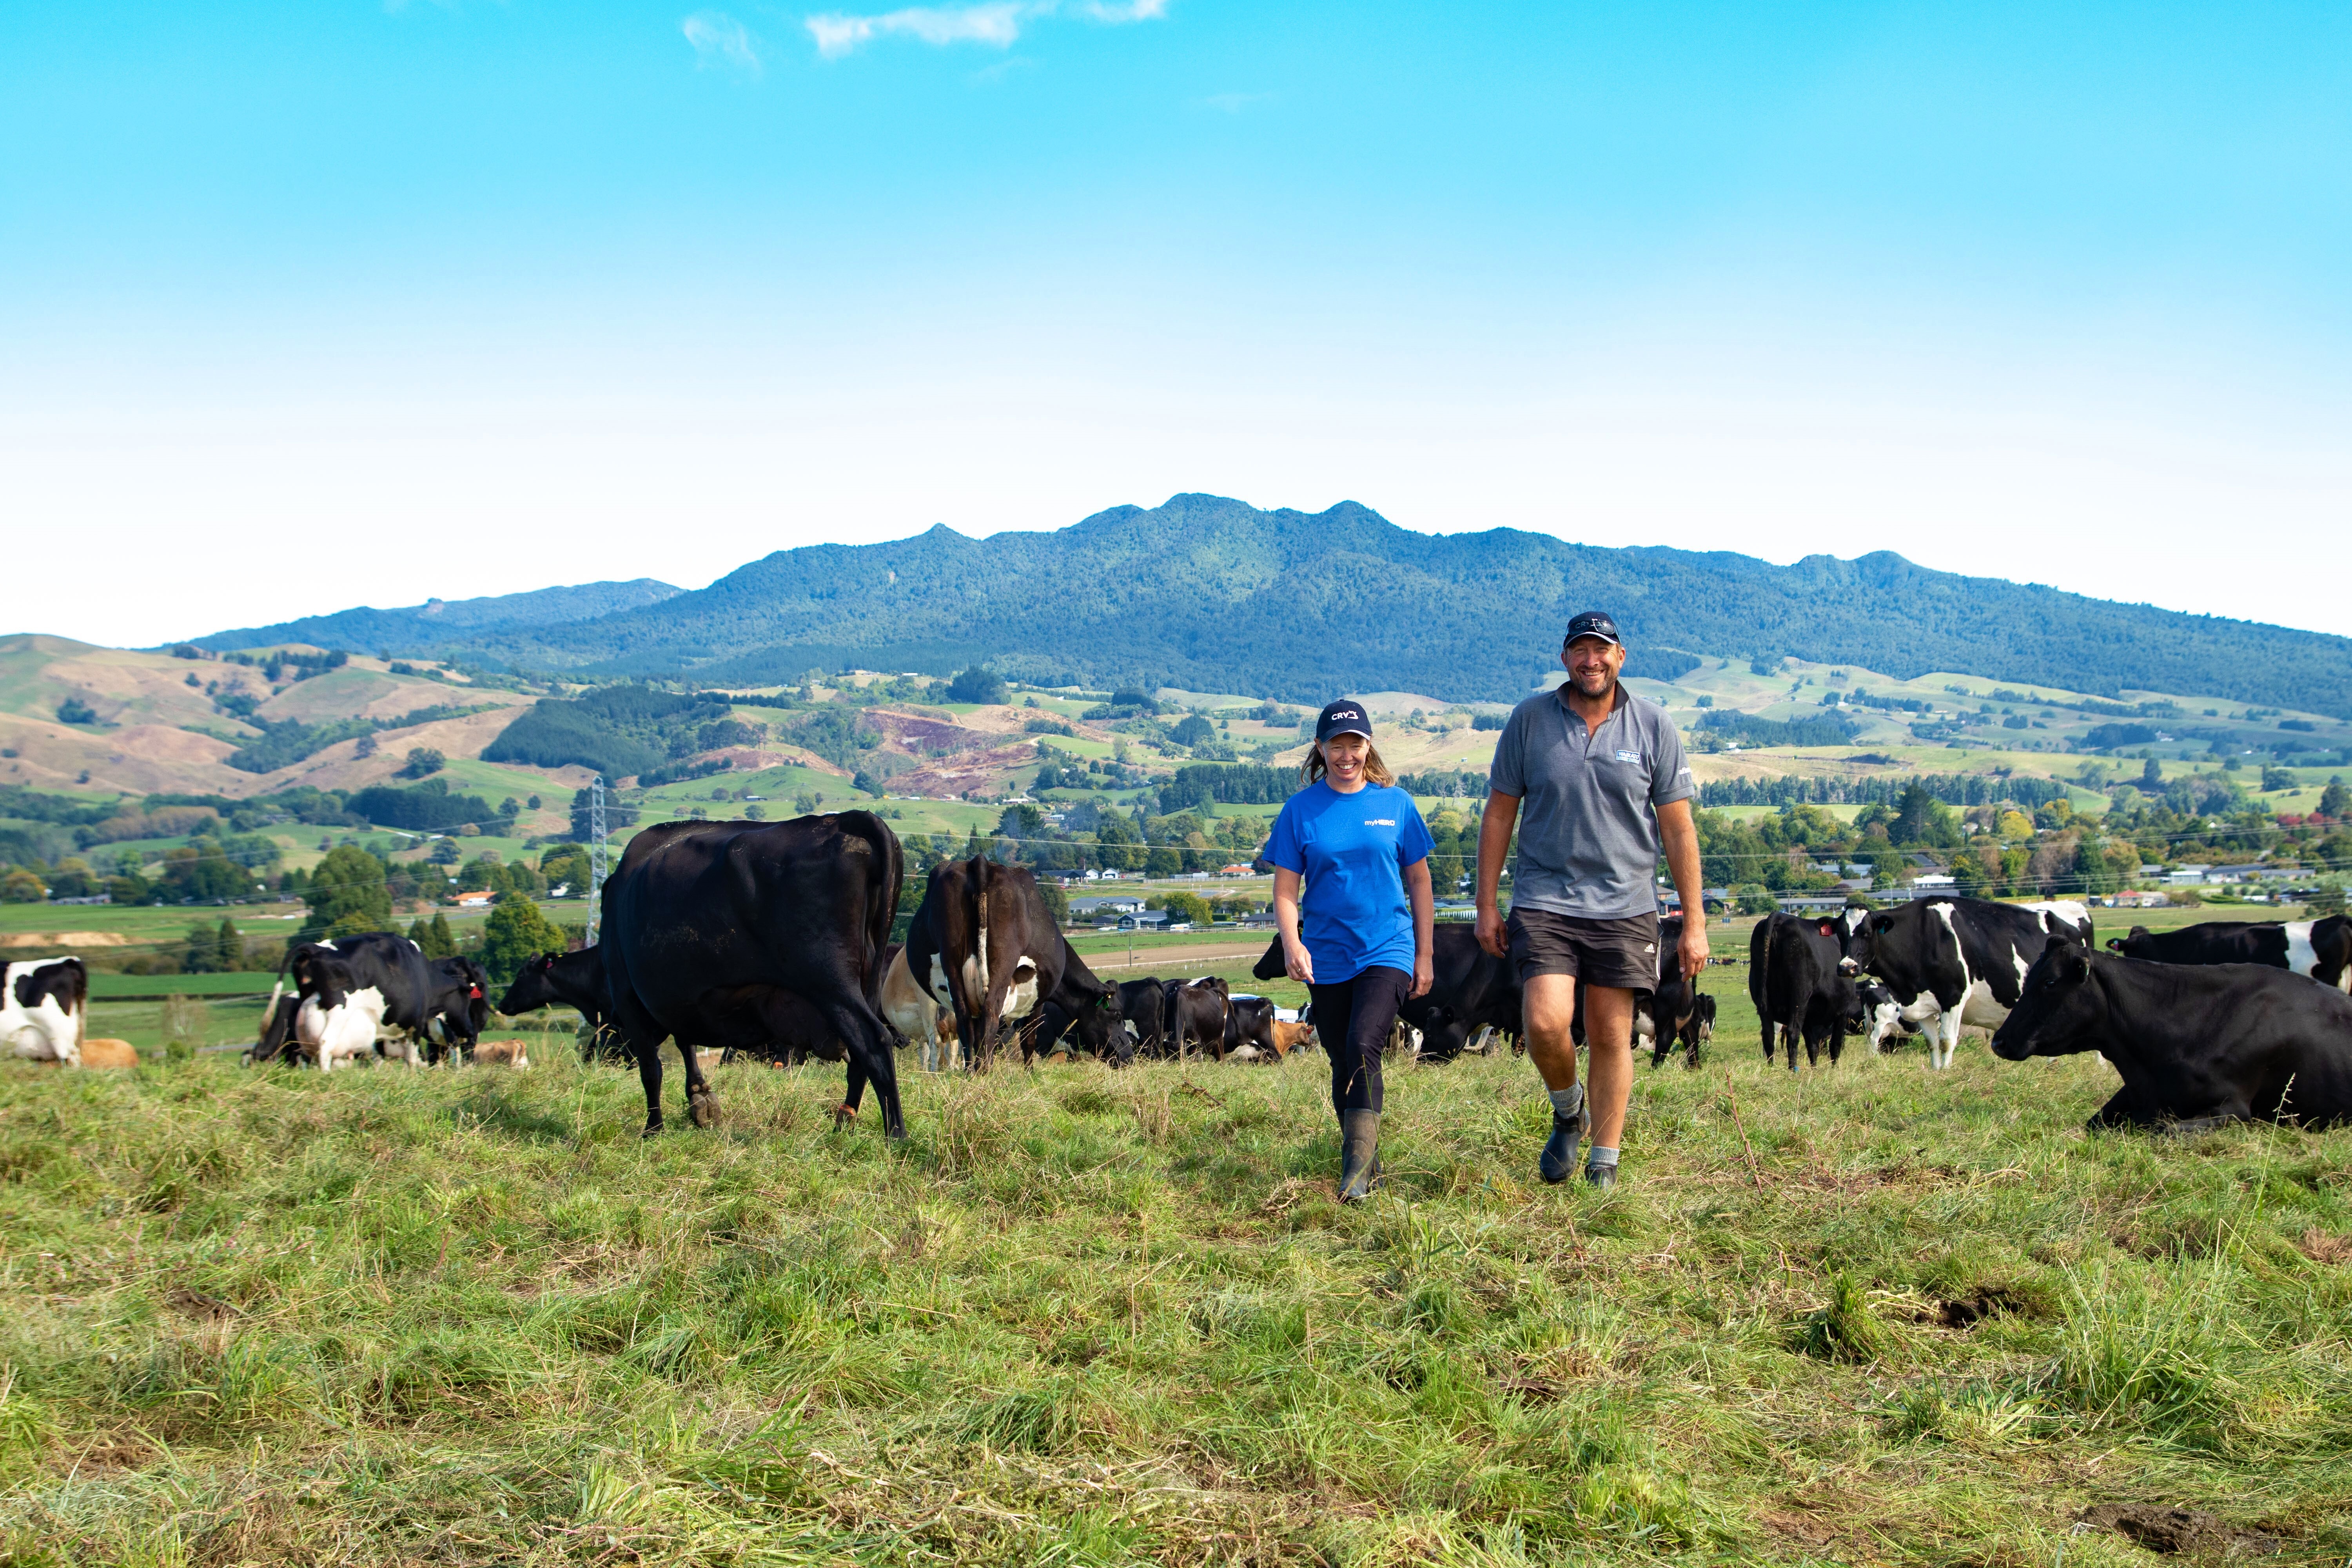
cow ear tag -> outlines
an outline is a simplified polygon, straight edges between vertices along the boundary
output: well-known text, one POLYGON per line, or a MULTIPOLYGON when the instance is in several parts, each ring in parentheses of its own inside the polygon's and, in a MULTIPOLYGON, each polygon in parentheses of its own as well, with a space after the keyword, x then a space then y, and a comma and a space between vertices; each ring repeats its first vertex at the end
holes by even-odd
POLYGON ((1826 936, 1833 935, 1834 921, 1822 921, 1820 926, 1821 933, 1826 936))

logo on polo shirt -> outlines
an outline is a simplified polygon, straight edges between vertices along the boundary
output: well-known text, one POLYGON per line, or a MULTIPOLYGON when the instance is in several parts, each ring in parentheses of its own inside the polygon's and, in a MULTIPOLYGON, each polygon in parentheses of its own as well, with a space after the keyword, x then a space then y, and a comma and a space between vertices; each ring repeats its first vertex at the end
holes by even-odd
POLYGON ((1396 819, 1365 819, 1364 826, 1370 826, 1393 827, 1397 826, 1396 819))
POLYGON ((1637 763, 1642 760, 1638 750, 1620 749, 1615 752, 1616 760, 1622 763, 1637 763))

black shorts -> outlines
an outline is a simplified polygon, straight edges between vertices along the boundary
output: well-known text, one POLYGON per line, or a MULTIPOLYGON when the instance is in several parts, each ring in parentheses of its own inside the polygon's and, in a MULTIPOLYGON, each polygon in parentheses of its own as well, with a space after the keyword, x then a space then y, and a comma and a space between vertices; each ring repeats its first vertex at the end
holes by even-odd
POLYGON ((1654 911, 1632 917, 1601 919, 1571 916, 1537 909, 1514 909, 1507 921, 1509 958, 1522 984, 1535 975, 1565 973, 1588 984, 1646 994, 1655 990, 1660 971, 1660 919, 1654 911))

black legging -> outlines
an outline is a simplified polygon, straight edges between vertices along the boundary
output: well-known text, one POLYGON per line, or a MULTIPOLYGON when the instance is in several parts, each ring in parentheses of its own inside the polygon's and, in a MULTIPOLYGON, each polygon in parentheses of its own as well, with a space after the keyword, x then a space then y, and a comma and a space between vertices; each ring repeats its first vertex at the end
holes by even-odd
POLYGON ((1412 987, 1411 974, 1391 967, 1372 965, 1344 983, 1311 984, 1316 1032, 1331 1062, 1334 1112, 1360 1110, 1381 1110, 1383 1096, 1381 1060, 1401 1005, 1412 987))

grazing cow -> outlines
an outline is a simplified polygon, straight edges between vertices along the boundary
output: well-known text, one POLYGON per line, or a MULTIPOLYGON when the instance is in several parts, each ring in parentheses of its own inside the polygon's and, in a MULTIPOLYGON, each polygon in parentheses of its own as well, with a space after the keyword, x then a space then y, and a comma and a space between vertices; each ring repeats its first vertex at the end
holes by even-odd
POLYGON ((456 1051, 460 1061, 471 1061, 480 1034, 488 1025, 490 1010, 486 993, 488 978, 486 971, 477 960, 460 955, 428 961, 438 988, 426 1021, 428 1062, 437 1066, 445 1048, 456 1051))
POLYGON ((1262 996, 1244 994, 1230 997, 1220 1056, 1247 1049, 1253 1055, 1247 1060, 1269 1056, 1278 1060, 1283 1053, 1277 1047, 1275 1033, 1275 1006, 1271 1000, 1262 996))
POLYGON ((598 1056, 626 1058, 627 1046, 609 1026, 611 1008, 600 945, 592 945, 577 952, 541 955, 527 962, 498 1005, 498 1012, 509 1017, 552 1005, 568 1005, 579 1012, 590 1031, 581 1049, 583 1062, 598 1056))
POLYGON ((1162 982, 1154 977, 1118 983, 1119 1008, 1126 1031, 1134 1041, 1134 1050, 1153 1058, 1165 1054, 1165 998, 1162 982))
POLYGON ((953 1016, 915 980, 908 963, 904 945, 893 943, 890 948, 882 991, 882 1012, 893 1028, 918 1047, 919 1062, 925 1071, 952 1070, 960 1065, 960 1046, 953 1016))
MULTIPOLYGON (((1654 1067, 1659 1066, 1678 1047, 1685 1053, 1685 1067, 1694 1069, 1700 1066, 1704 1046, 1711 1040, 1717 1015, 1717 998, 1685 984, 1669 990, 1663 989, 1647 999, 1653 1037, 1652 1058, 1654 1067)), ((1643 1016, 1637 1002, 1637 1026, 1643 1016)))
POLYGON ((86 968, 78 957, 7 963, 0 988, 0 1046, 15 1058, 79 1066, 86 1028, 88 983, 86 968))
POLYGON ((1183 1059, 1190 1046, 1198 1042, 1222 1059, 1230 994, 1229 985, 1223 979, 1213 976, 1189 981, 1166 981, 1163 993, 1164 1050, 1177 1059, 1183 1059))
POLYGON ((2283 922, 2205 922, 2158 934, 2136 925, 2125 938, 2111 939, 2105 946, 2127 957, 2179 964, 2253 963, 2285 969, 2352 993, 2352 918, 2338 915, 2314 921, 2283 922))
MULTIPOLYGON (((299 971, 300 990, 295 1002, 288 1037, 278 1040, 272 1054, 295 1047, 324 1071, 375 1054, 378 1036, 387 1026, 386 998, 380 975, 366 964, 331 950, 303 954, 299 971)), ((404 1046, 410 1067, 415 1068, 415 1045, 404 1046)))
MULTIPOLYGON (((1486 952, 1477 942, 1475 927, 1464 921, 1437 923, 1433 930, 1431 989, 1421 997, 1408 999, 1400 1005, 1398 1017, 1422 1032, 1423 1059, 1448 1060, 1460 1054, 1471 1039, 1491 1027, 1517 1041, 1522 1030, 1521 991, 1512 964, 1486 952)), ((1252 969, 1259 980, 1276 980, 1287 973, 1278 934, 1252 969)))
POLYGON ((1760 920, 1751 933, 1749 993, 1758 1013, 1766 1064, 1772 1063, 1777 1027, 1790 1072, 1795 1072, 1798 1044, 1801 1037, 1809 1065, 1817 1065, 1821 1052, 1826 1048, 1832 1065, 1840 1058, 1844 1034, 1861 1024, 1861 1006, 1853 981, 1840 971, 1843 952, 1836 920, 1810 921, 1777 911, 1760 920))
POLYGON ((1005 1026, 1031 1013, 1061 984, 1064 956, 1069 950, 1037 889, 1033 871, 978 857, 935 866, 907 937, 906 958, 914 981, 952 1013, 971 1066, 983 1068, 992 1062, 1005 1026))
POLYGON ((528 1057, 527 1041, 518 1038, 491 1041, 478 1041, 467 1058, 474 1065, 508 1067, 518 1069, 529 1069, 531 1065, 528 1057))
POLYGON ((2051 935, 2064 935, 2087 943, 2092 938, 2089 918, 2079 903, 2059 902, 2032 907, 1960 898, 1932 897, 1879 911, 1849 911, 1844 974, 1876 974, 1902 1005, 1898 1017, 1910 1024, 1937 1023, 1929 1051, 1930 1068, 1948 1068, 1963 1026, 1996 1028, 2016 1004, 2027 972, 2051 935))
MULTIPOLYGON (((436 1021, 460 1032, 468 1044, 478 1031, 475 1010, 481 970, 470 959, 426 960, 415 942, 395 932, 368 932, 298 945, 287 954, 273 991, 269 1019, 252 1059, 273 1060, 294 1037, 310 1051, 331 1037, 338 1058, 346 1053, 353 1028, 341 1020, 315 1019, 297 1034, 297 1018, 322 992, 324 970, 331 969, 334 990, 345 1000, 331 1005, 373 1015, 377 1034, 389 1032, 403 1044, 404 1054, 413 1064, 422 1042, 429 1040, 436 1021), (294 995, 283 997, 289 974, 295 982, 294 995)), ((376 1038, 371 1035, 367 1047, 373 1053, 376 1038)))
POLYGON ((895 915, 903 860, 896 835, 873 814, 856 810, 765 825, 731 821, 666 823, 638 832, 604 889, 602 948, 614 1022, 635 1056, 647 1103, 646 1136, 662 1131, 660 1045, 675 1037, 683 1059, 689 1114, 697 1126, 713 1125, 718 1110, 694 1050, 697 1046, 746 1038, 841 1040, 848 1060, 847 1090, 836 1118, 854 1117, 869 1078, 876 1087, 888 1137, 906 1135, 891 1048, 897 1037, 878 1011, 887 934, 895 915), (738 1036, 709 1038, 719 1020, 738 1036))
POLYGON ((1124 1028, 1118 988, 1098 980, 1065 940, 1060 983, 1038 1007, 1036 1026, 1022 1030, 1024 1061, 1055 1049, 1065 1035, 1075 1029, 1078 1047, 1113 1068, 1127 1065, 1133 1058, 1136 1045, 1124 1028))
POLYGON ((2062 934, 2049 939, 2026 975, 2021 996, 1991 1039, 1994 1054, 2009 1061, 2095 1050, 2118 1069, 2123 1085, 2089 1121, 2091 1127, 2126 1125, 2194 1131, 2255 1118, 2317 1126, 2352 1120, 2352 997, 2263 964, 2174 965, 2098 952, 2062 934))

